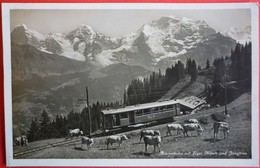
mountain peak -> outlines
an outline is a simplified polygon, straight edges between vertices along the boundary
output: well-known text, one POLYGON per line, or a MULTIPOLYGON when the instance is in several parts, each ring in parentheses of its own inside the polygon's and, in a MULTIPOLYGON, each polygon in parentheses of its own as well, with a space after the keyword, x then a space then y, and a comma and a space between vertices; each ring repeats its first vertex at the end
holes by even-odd
POLYGON ((25 24, 21 24, 17 26, 16 26, 12 32, 13 33, 15 31, 19 31, 21 34, 22 32, 20 31, 25 31, 23 32, 26 33, 27 36, 33 36, 37 38, 42 40, 44 39, 44 35, 43 35, 40 33, 34 30, 25 24))
POLYGON ((93 28, 89 25, 85 24, 82 24, 78 27, 81 29, 83 29, 95 32, 93 28))
POLYGON ((234 39, 238 42, 242 44, 244 44, 249 41, 251 41, 251 26, 247 26, 243 28, 239 27, 230 27, 229 29, 222 32, 220 33, 227 37, 230 37, 234 39))
POLYGON ((15 42, 25 44, 30 44, 34 46, 39 44, 42 41, 44 41, 45 37, 40 33, 34 30, 28 26, 24 24, 21 24, 16 27, 15 27, 11 33, 12 42, 15 42))

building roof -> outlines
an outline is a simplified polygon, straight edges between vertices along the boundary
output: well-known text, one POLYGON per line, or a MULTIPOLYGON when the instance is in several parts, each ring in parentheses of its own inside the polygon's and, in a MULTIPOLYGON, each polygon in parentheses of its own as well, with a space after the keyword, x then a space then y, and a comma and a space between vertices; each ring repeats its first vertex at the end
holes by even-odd
POLYGON ((180 104, 187 107, 191 109, 194 109, 203 104, 207 102, 206 101, 197 97, 193 96, 189 96, 191 97, 186 97, 182 99, 180 99, 178 100, 180 104))
POLYGON ((138 110, 150 108, 161 106, 165 106, 174 104, 178 103, 178 100, 167 100, 169 101, 158 102, 160 101, 156 102, 148 103, 135 105, 131 106, 127 106, 123 108, 114 109, 102 110, 102 113, 107 114, 112 114, 121 113, 125 112, 138 110))

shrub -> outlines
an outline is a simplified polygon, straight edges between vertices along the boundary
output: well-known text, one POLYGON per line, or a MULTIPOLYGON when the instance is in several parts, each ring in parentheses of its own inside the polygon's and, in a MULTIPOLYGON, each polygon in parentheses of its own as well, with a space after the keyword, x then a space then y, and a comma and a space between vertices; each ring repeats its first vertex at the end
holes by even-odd
POLYGON ((211 116, 213 120, 220 122, 221 121, 225 121, 226 119, 226 115, 223 113, 213 113, 211 116))

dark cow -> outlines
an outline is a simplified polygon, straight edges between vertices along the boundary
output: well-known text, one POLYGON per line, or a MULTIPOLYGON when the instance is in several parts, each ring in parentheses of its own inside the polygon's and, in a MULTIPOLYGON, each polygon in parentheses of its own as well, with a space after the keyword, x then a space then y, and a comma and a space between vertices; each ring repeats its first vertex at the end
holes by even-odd
POLYGON ((223 131, 224 139, 228 138, 229 131, 230 129, 228 123, 224 122, 214 122, 213 127, 211 130, 214 129, 214 138, 218 138, 218 131, 223 131))

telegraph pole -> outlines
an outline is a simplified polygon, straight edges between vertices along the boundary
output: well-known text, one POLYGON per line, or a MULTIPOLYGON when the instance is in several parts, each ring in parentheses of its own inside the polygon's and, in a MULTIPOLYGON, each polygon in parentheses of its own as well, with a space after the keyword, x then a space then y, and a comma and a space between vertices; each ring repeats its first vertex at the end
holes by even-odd
POLYGON ((91 115, 89 103, 88 89, 87 85, 86 87, 86 97, 88 109, 89 125, 89 135, 91 135, 91 129, 92 131, 91 126, 92 124, 91 115))
POLYGON ((224 79, 225 93, 225 115, 228 115, 227 108, 227 91, 226 78, 226 74, 224 75, 224 79))
POLYGON ((224 88, 225 94, 225 115, 228 115, 227 106, 227 89, 226 78, 226 74, 224 77, 224 85, 220 83, 219 83, 222 88, 224 88))

